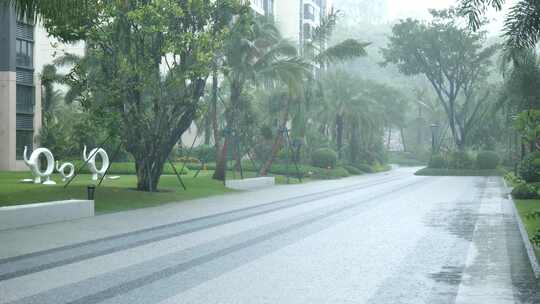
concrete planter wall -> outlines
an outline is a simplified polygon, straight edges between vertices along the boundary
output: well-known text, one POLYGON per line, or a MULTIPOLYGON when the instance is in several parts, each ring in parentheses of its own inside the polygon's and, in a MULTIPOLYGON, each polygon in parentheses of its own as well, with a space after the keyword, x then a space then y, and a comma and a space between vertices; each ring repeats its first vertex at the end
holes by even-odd
POLYGON ((81 218, 94 216, 94 201, 86 200, 68 200, 61 201, 14 206, 0 207, 0 230, 10 229, 49 223, 58 222, 81 218))
POLYGON ((241 190, 250 190, 268 187, 271 187, 275 185, 275 177, 259 177, 257 178, 251 178, 240 180, 226 180, 225 186, 230 189, 241 190))

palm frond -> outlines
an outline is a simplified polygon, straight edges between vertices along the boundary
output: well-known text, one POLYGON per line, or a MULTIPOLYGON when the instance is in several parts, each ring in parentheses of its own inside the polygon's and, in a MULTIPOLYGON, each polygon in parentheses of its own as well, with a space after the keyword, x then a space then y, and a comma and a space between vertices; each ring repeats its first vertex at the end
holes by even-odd
POLYGON ((326 64, 330 63, 341 62, 352 59, 365 56, 367 55, 366 48, 372 43, 361 42, 357 40, 353 39, 348 39, 329 48, 319 54, 315 56, 315 61, 322 64, 326 64))
POLYGON ((502 10, 505 0, 461 0, 459 7, 459 12, 468 19, 469 27, 475 31, 479 29, 482 24, 482 17, 486 12, 490 8, 494 9, 498 11, 502 10))
POLYGON ((540 32, 540 4, 538 1, 528 0, 522 0, 512 7, 506 18, 504 28, 504 35, 506 38, 506 48, 534 48, 538 40, 540 32))

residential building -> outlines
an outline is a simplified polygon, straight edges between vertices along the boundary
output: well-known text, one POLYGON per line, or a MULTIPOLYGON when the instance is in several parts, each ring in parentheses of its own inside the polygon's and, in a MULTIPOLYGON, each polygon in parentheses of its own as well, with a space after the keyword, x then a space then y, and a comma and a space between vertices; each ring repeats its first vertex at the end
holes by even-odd
POLYGON ((332 6, 331 0, 274 0, 274 15, 277 24, 284 37, 296 43, 300 46, 307 40, 311 38, 314 29, 321 24, 321 20, 328 14, 332 6))
POLYGON ((250 5, 254 12, 260 15, 265 16, 272 16, 274 13, 274 0, 250 0, 250 5))
POLYGON ((22 170, 26 168, 23 161, 23 152, 25 145, 31 150, 37 144, 36 140, 41 124, 41 93, 39 79, 35 77, 34 68, 34 48, 35 40, 34 36, 35 28, 32 23, 18 19, 14 9, 10 6, 0 5, 0 170, 22 170))

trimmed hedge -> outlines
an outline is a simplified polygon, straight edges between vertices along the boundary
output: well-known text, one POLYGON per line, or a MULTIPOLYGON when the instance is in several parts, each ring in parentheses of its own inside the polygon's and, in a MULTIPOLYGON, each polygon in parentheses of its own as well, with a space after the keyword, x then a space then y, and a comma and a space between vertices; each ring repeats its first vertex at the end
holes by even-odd
MULTIPOLYGON (((132 175, 136 174, 135 163, 131 162, 113 162, 107 174, 128 175, 132 175)), ((176 162, 178 163, 174 163, 176 169, 180 174, 185 175, 190 172, 188 165, 180 172, 180 170, 184 163, 180 163, 176 162)), ((170 164, 166 163, 163 170, 163 174, 170 175, 175 174, 170 164)), ((79 173, 86 174, 90 174, 88 167, 89 166, 85 166, 80 169, 79 173)), ((85 163, 81 161, 75 161, 74 163, 76 170, 85 163)))
POLYGON ((331 168, 335 168, 337 163, 338 156, 337 153, 333 150, 329 148, 321 148, 323 149, 318 149, 313 152, 311 156, 311 162, 313 166, 320 168, 324 168, 326 169, 331 168))
POLYGON ((536 199, 540 198, 540 196, 538 192, 538 189, 532 185, 524 183, 523 183, 516 185, 513 189, 511 193, 514 198, 517 199, 536 199))
POLYGON ((526 156, 519 166, 518 171, 520 177, 525 181, 529 183, 540 182, 540 153, 533 153, 526 156))
POLYGON ((485 151, 478 153, 478 154, 476 158, 476 165, 478 169, 496 169, 500 162, 500 158, 499 158, 498 154, 492 151, 485 151))
POLYGON ((495 169, 493 170, 486 170, 464 169, 449 169, 441 168, 443 169, 431 168, 424 168, 417 171, 414 175, 423 176, 503 176, 503 171, 495 169))
POLYGON ((449 154, 448 159, 448 168, 453 169, 474 169, 475 167, 475 160, 472 155, 468 154, 470 153, 457 151, 449 154))
POLYGON ((352 175, 361 175, 365 173, 361 170, 360 169, 350 165, 345 165, 343 168, 348 171, 349 174, 352 175))
POLYGON ((354 167, 356 167, 362 171, 366 173, 374 173, 375 171, 373 167, 367 164, 359 164, 354 167))
POLYGON ((430 160, 428 164, 429 169, 430 168, 437 169, 447 168, 448 167, 448 163, 447 162, 442 155, 433 155, 430 160))

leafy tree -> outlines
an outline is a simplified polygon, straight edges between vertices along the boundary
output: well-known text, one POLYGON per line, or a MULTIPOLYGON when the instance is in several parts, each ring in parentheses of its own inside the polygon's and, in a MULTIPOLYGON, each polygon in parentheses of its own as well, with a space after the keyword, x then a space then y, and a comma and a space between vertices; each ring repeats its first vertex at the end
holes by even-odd
POLYGON ((42 96, 42 121, 44 125, 53 119, 53 111, 58 104, 61 98, 60 92, 54 87, 56 83, 60 83, 63 79, 62 75, 58 74, 57 70, 55 66, 50 64, 46 64, 43 68, 40 78, 41 82, 42 96))
POLYGON ((126 150, 134 157, 138 178, 137 189, 144 191, 156 191, 164 165, 173 148, 198 114, 199 103, 210 72, 214 53, 221 49, 234 15, 250 14, 249 8, 233 0, 228 0, 213 2, 201 0, 185 1, 164 0, 156 1, 115 1, 78 3, 78 10, 71 10, 76 4, 72 1, 17 1, 20 11, 33 11, 39 14, 48 32, 64 41, 85 40, 88 52, 97 62, 91 76, 84 71, 74 70, 72 74, 74 80, 85 81, 87 85, 82 102, 93 115, 102 118, 112 133, 119 132, 122 136, 126 150), (68 5, 59 10, 63 3, 68 5))
POLYGON ((483 49, 484 33, 476 33, 460 25, 459 15, 453 10, 442 11, 432 11, 433 21, 426 23, 411 19, 403 20, 394 26, 388 47, 381 50, 385 59, 385 64, 391 63, 396 65, 403 74, 410 75, 423 75, 427 78, 438 97, 440 103, 444 108, 456 147, 460 150, 464 150, 469 133, 478 123, 482 107, 489 97, 489 91, 482 90, 481 83, 488 73, 488 69, 491 63, 490 59, 496 51, 498 46, 494 45, 483 49))

